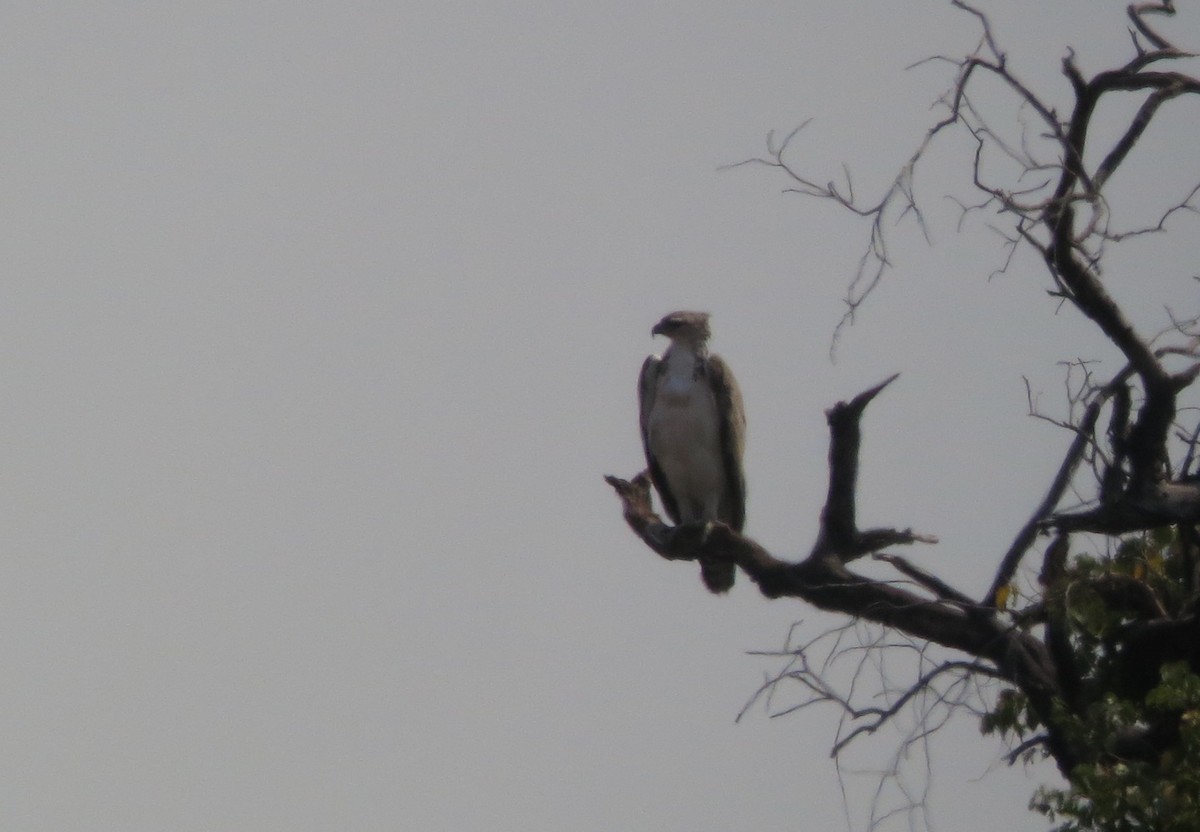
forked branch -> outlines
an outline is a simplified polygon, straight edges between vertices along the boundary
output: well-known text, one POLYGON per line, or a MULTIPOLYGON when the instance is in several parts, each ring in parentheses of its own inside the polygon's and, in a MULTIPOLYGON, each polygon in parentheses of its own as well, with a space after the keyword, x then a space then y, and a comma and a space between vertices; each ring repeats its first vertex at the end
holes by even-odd
MULTIPOLYGON (((1012 627, 991 611, 972 605, 967 595, 940 581, 923 580, 918 569, 894 558, 888 560, 928 592, 919 594, 886 581, 868 578, 846 568, 849 561, 893 545, 937 541, 932 537, 898 529, 858 530, 854 510, 861 431, 860 421, 867 405, 892 381, 893 377, 830 409, 830 482, 827 502, 821 513, 821 531, 809 555, 796 563, 780 559, 752 539, 719 522, 669 526, 653 511, 649 477, 642 473, 629 480, 605 477, 620 498, 626 522, 648 547, 667 560, 725 560, 736 564, 768 598, 795 597, 824 609, 884 625, 919 639, 968 654, 974 661, 985 662, 996 674, 1021 688, 1048 714, 1059 688, 1052 661, 1039 640, 1012 627)), ((1063 737, 1050 738, 1064 761, 1072 759, 1063 737)))

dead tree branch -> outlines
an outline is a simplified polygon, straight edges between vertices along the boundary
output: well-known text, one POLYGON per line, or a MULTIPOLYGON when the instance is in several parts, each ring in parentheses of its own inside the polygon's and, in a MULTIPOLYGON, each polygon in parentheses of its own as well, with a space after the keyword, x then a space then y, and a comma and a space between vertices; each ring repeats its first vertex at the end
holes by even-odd
MULTIPOLYGON (((718 522, 668 527, 652 509, 649 478, 643 473, 630 480, 605 477, 621 499, 625 520, 645 544, 667 560, 723 559, 734 563, 752 579, 767 598, 795 597, 824 610, 839 612, 876 623, 991 663, 999 676, 1025 690, 1048 714, 1060 687, 1050 657, 1041 641, 1008 625, 994 612, 963 609, 966 595, 941 583, 942 598, 933 599, 850 571, 846 563, 887 546, 931 540, 910 530, 882 529, 859 531, 854 516, 861 418, 867 405, 894 377, 830 409, 828 416, 831 431, 830 484, 817 541, 807 557, 795 563, 777 558, 755 541, 718 522)), ((1051 737, 1058 759, 1075 762, 1064 738, 1051 737)))

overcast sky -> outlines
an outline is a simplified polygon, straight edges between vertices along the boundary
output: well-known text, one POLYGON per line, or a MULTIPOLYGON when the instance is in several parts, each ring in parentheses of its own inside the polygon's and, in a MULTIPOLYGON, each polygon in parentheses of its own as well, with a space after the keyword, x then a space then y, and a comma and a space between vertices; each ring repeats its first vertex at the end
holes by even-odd
MULTIPOLYGON (((678 307, 713 313, 714 345, 740 377, 749 419, 747 532, 781 555, 803 556, 812 541, 824 486, 825 407, 899 370, 904 376, 872 406, 866 418, 861 518, 940 535, 941 545, 907 553, 975 594, 1038 497, 1067 438, 1026 415, 1025 374, 1050 407, 1061 404, 1060 358, 1113 358, 1075 315, 1055 310, 1032 258, 988 281, 1004 254, 980 221, 960 233, 944 193, 963 172, 953 142, 919 185, 930 200, 932 248, 911 225, 895 229, 895 270, 829 361, 829 343, 865 231, 844 214, 779 193, 785 183, 759 168, 723 170, 809 118, 802 157, 818 178, 836 178, 847 161, 863 194, 879 189, 916 144, 949 77, 943 64, 903 70, 927 55, 967 53, 979 36, 973 19, 939 2, 208 2, 201 4, 8 2, 0 13, 0 104, 3 114, 0 550, 0 827, 17 830, 827 830, 863 825, 875 779, 847 772, 842 786, 828 757, 837 714, 817 709, 775 720, 761 707, 733 720, 778 659, 746 654, 781 647, 794 621, 810 636, 837 622, 792 601, 764 601, 744 579, 726 599, 706 594, 692 565, 657 560, 628 531, 602 476, 640 470, 634 382, 657 318, 678 307)), ((1043 829, 1025 804, 1050 769, 1008 770, 1001 747, 966 721, 933 747, 929 816, 937 830, 1043 829)), ((1035 80, 1064 95, 1057 64, 1073 39, 1088 71, 1129 54, 1121 2, 1004 3, 996 33, 1035 80)), ((1115 289, 1155 329, 1182 261, 1165 258, 1115 289)), ((878 769, 896 749, 896 734, 864 740, 853 765, 878 769)), ((1191 159, 1195 145, 1150 132, 1164 165, 1191 159)), ((1194 13, 1175 31, 1200 33, 1194 13)))

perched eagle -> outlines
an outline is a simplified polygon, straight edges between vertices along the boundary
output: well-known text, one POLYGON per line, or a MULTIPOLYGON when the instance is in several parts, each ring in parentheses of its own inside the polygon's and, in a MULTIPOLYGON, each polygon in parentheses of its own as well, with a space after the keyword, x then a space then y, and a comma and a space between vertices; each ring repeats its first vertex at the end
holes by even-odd
MULTIPOLYGON (((743 403, 738 384, 722 358, 708 353, 709 319, 708 313, 681 311, 668 314, 652 328, 651 334, 668 336, 671 343, 661 357, 651 355, 644 361, 639 380, 640 427, 649 471, 669 517, 676 523, 720 521, 741 532, 745 515, 745 485, 742 462, 745 430, 743 403)), ((732 563, 701 560, 703 582, 714 594, 728 591, 734 583, 735 569, 732 563)))

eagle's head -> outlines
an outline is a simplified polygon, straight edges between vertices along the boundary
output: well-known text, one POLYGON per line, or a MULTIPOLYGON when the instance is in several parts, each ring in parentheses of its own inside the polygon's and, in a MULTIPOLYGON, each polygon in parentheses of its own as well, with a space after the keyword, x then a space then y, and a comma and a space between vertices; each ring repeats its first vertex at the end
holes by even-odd
POLYGON ((704 312, 690 311, 677 311, 667 314, 651 330, 651 335, 663 335, 675 341, 697 344, 705 342, 710 337, 709 314, 704 312))

